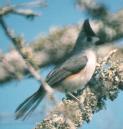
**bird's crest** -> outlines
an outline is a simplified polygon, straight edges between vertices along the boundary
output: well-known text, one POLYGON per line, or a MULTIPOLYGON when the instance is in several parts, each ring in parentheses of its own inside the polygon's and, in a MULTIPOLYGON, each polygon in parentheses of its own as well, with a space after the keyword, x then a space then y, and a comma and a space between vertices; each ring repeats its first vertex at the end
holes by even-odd
POLYGON ((96 36, 96 35, 92 29, 89 22, 89 19, 86 19, 83 24, 83 31, 89 36, 96 36))

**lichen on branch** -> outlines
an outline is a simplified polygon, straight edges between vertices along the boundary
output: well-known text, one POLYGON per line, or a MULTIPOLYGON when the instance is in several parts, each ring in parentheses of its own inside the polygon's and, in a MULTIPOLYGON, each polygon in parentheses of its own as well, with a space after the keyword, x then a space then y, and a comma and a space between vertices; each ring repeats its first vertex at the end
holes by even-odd
POLYGON ((109 54, 107 58, 102 58, 98 57, 98 64, 96 68, 96 70, 91 80, 88 84, 87 88, 83 91, 81 92, 79 91, 76 97, 78 98, 82 106, 80 107, 79 103, 75 100, 67 98, 65 99, 57 105, 49 115, 40 123, 34 128, 37 129, 59 129, 61 128, 66 129, 70 129, 74 126, 71 125, 75 125, 73 129, 75 129, 83 125, 84 122, 90 122, 90 121, 95 113, 105 108, 106 105, 105 104, 106 100, 109 99, 112 101, 116 99, 120 90, 123 89, 123 80, 122 76, 123 72, 123 69, 121 70, 123 58, 123 51, 114 49, 108 52, 109 54))

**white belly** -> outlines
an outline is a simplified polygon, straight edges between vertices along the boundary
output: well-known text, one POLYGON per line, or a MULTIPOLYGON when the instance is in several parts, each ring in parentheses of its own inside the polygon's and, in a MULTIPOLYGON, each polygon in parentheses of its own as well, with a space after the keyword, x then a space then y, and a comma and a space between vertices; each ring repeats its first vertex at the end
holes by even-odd
POLYGON ((61 83, 57 88, 61 91, 65 92, 64 91, 66 90, 67 91, 73 92, 71 91, 76 91, 78 89, 83 89, 86 84, 88 83, 92 76, 95 70, 96 64, 96 57, 95 53, 91 50, 87 50, 89 51, 86 51, 86 54, 88 58, 88 61, 84 69, 83 69, 79 72, 75 74, 70 76, 71 77, 68 77, 63 81, 61 83))

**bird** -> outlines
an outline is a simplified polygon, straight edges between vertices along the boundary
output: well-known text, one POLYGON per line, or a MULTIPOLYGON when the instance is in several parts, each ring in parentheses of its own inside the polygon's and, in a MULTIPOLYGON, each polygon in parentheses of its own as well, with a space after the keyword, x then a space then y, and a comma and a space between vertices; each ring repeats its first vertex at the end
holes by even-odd
MULTIPOLYGON (((83 23, 82 28, 77 39, 75 44, 73 48, 66 58, 48 74, 45 80, 50 87, 52 88, 62 92, 66 92, 66 91, 71 93, 79 89, 84 89, 87 83, 89 82, 93 75, 95 70, 97 61, 96 60, 96 47, 98 44, 100 39, 99 38, 92 29, 89 22, 89 19, 86 19, 83 23)), ((46 95, 46 91, 44 87, 41 84, 39 88, 39 89, 29 97, 17 107, 15 111, 16 116, 16 120, 17 119, 23 118, 24 119, 32 113, 36 108, 45 96, 46 95)))

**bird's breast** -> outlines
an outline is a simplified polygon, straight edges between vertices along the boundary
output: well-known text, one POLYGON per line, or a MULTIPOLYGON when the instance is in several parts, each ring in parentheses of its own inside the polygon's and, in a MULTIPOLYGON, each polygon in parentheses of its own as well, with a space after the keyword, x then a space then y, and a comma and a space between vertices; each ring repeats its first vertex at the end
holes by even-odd
POLYGON ((62 91, 66 90, 72 92, 78 89, 83 89, 84 87, 88 82, 91 78, 95 70, 96 64, 96 56, 94 52, 92 51, 86 51, 86 55, 88 59, 88 61, 85 67, 77 73, 72 75, 71 75, 65 79, 59 84, 61 85, 57 87, 58 89, 62 91))

